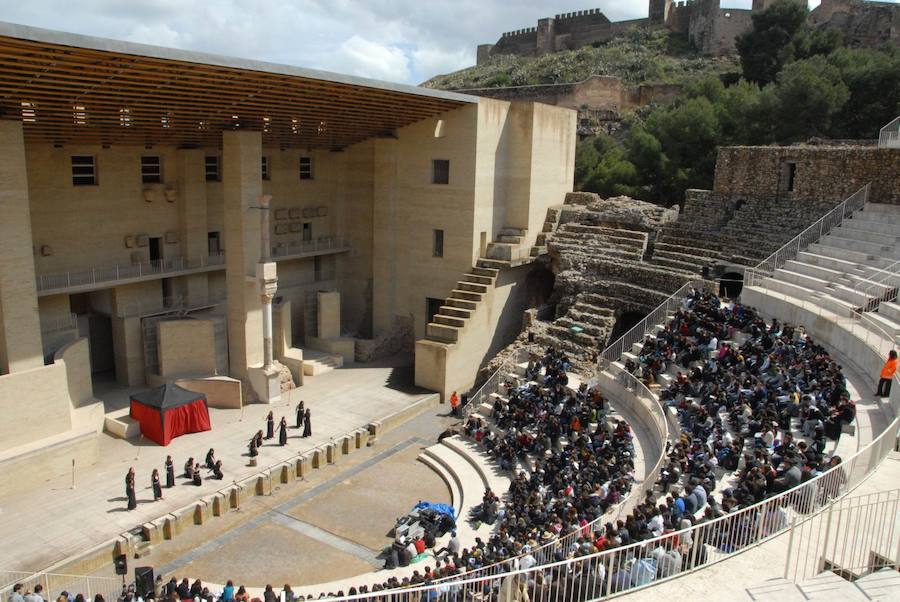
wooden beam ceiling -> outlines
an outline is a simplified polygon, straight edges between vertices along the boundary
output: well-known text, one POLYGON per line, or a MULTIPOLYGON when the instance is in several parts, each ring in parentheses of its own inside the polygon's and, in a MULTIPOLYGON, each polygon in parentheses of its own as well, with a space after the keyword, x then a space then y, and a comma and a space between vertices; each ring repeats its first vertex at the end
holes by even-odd
POLYGON ((60 143, 121 144, 162 144, 220 146, 222 130, 247 129, 262 131, 264 146, 314 148, 341 148, 394 130, 467 104, 464 100, 341 81, 93 49, 0 35, 0 118, 22 120, 27 140, 60 143))

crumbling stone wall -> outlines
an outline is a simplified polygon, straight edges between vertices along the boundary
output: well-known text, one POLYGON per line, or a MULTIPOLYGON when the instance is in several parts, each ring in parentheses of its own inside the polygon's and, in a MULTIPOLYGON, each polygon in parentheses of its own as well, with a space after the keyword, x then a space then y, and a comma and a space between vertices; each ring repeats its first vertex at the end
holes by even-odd
POLYGON ((900 186, 897 181, 900 170, 900 149, 880 148, 872 146, 816 146, 799 145, 786 147, 752 147, 744 146, 719 148, 714 183, 714 192, 731 196, 765 197, 798 201, 815 200, 839 202, 854 193, 867 183, 872 182, 870 201, 879 203, 900 204, 900 186), (789 190, 789 172, 791 164, 795 165, 793 176, 793 190, 789 190))

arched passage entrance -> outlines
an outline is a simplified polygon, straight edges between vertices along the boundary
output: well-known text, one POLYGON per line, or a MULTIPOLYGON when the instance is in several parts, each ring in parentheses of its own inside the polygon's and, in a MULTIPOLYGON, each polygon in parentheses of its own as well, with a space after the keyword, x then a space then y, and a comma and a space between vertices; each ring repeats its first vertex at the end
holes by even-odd
POLYGON ((646 314, 639 311, 622 311, 619 315, 615 323, 614 327, 607 344, 609 344, 615 341, 620 337, 627 332, 642 320, 643 320, 646 314))

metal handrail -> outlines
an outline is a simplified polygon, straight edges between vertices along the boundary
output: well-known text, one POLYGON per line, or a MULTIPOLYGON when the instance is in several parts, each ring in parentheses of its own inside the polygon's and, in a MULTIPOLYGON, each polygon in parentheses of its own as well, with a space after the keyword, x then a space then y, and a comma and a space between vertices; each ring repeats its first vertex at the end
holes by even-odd
POLYGON ((892 148, 896 147, 900 148, 900 115, 882 128, 879 133, 878 147, 885 148, 892 148))
POLYGON ((161 274, 174 273, 191 270, 213 267, 224 266, 224 253, 220 253, 192 259, 181 257, 169 259, 163 259, 124 265, 118 264, 111 266, 97 267, 77 272, 69 272, 53 274, 41 274, 36 277, 36 283, 38 292, 92 285, 161 274))
POLYGON ((756 285, 756 280, 771 276, 788 261, 794 259, 805 249, 842 224, 845 219, 854 212, 862 208, 868 200, 871 184, 868 183, 823 216, 754 267, 745 271, 745 285, 756 285))
POLYGON ((272 258, 275 259, 294 256, 313 255, 327 251, 342 251, 351 249, 349 238, 341 236, 328 236, 306 241, 302 240, 296 240, 278 244, 272 247, 272 258))

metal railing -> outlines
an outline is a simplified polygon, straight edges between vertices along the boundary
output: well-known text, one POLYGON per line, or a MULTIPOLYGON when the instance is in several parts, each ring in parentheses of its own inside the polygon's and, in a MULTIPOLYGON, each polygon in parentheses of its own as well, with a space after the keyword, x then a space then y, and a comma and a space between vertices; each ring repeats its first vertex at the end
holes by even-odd
POLYGON ((607 346, 598 357, 598 366, 600 370, 604 370, 613 362, 619 360, 624 352, 630 350, 635 342, 642 341, 654 326, 665 322, 669 314, 681 306, 688 291, 692 288, 701 289, 705 284, 704 280, 693 280, 686 283, 646 316, 641 321, 611 344, 607 346))
POLYGON ((842 224, 847 217, 864 206, 868 199, 871 184, 867 184, 855 193, 843 201, 772 254, 753 268, 746 270, 744 278, 745 286, 757 286, 765 278, 770 277, 788 261, 794 259, 810 245, 816 242, 842 224))
POLYGON ((77 272, 70 272, 55 274, 37 275, 36 282, 38 292, 68 289, 78 287, 109 283, 125 280, 176 273, 207 268, 218 268, 224 266, 224 253, 212 255, 193 259, 181 257, 164 260, 157 260, 132 264, 93 268, 77 272))
POLYGON ((21 584, 23 588, 22 594, 33 592, 36 585, 40 584, 44 590, 40 593, 45 600, 55 600, 63 590, 72 595, 83 594, 86 601, 91 601, 97 594, 102 595, 107 602, 114 602, 121 592, 122 580, 117 578, 60 574, 53 573, 0 570, 0 596, 4 601, 8 598, 16 584, 21 584))
POLYGON ((272 259, 278 259, 308 256, 312 256, 328 252, 336 252, 349 251, 351 247, 349 238, 340 236, 329 236, 307 241, 299 240, 279 244, 272 247, 272 259))
POLYGON ((532 352, 526 348, 520 348, 513 351, 504 361, 501 365, 481 386, 477 391, 469 395, 467 403, 460 408, 460 416, 463 420, 467 420, 470 415, 476 412, 479 407, 484 403, 489 401, 492 394, 499 392, 504 377, 508 371, 518 364, 527 361, 532 352))
POLYGON ((900 418, 895 420, 872 442, 848 459, 806 482, 756 504, 684 529, 625 546, 548 564, 539 564, 527 570, 515 570, 487 577, 472 571, 454 579, 424 586, 387 590, 381 596, 366 594, 326 599, 331 600, 366 600, 389 599, 393 602, 418 602, 422 600, 488 600, 498 594, 508 600, 512 590, 522 588, 534 602, 588 601, 628 593, 699 570, 732 557, 787 532, 802 520, 828 509, 835 500, 850 492, 868 476, 895 447, 900 418))
POLYGON ((827 570, 832 570, 848 579, 852 579, 886 567, 896 569, 900 561, 900 489, 845 498, 831 505, 823 512, 796 520, 792 525, 786 557, 783 577, 796 583, 815 576, 827 570))
POLYGON ((900 116, 899 116, 893 120, 882 128, 879 133, 878 147, 887 148, 900 148, 900 116))

